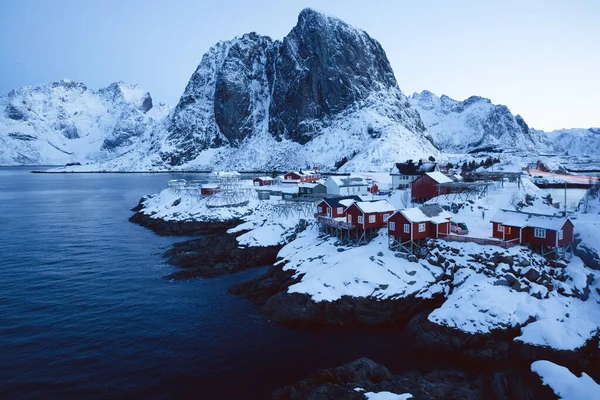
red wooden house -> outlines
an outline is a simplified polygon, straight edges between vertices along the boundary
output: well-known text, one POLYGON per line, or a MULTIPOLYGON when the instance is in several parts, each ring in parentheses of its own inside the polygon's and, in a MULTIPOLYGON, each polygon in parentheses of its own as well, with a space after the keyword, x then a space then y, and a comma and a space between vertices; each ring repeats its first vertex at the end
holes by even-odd
POLYGON ((202 195, 206 196, 207 195, 212 195, 219 192, 220 191, 220 187, 218 185, 214 184, 203 184, 200 190, 201 194, 202 195))
POLYGON ((376 230, 386 225, 387 220, 393 213, 396 209, 386 200, 378 200, 376 201, 362 201, 351 204, 346 211, 347 222, 352 224, 360 230, 376 230))
POLYGON ((379 188, 377 184, 375 183, 372 184, 372 185, 367 188, 367 191, 372 194, 376 194, 379 193, 379 188))
POLYGON ((493 237, 508 242, 514 242, 520 244, 529 244, 541 248, 543 256, 556 251, 560 248, 565 250, 569 249, 574 239, 574 225, 569 217, 560 217, 507 210, 499 210, 491 220, 493 232, 493 237))
POLYGON ((433 204, 396 211, 388 220, 388 233, 390 240, 390 248, 406 252, 412 254, 414 250, 419 248, 423 240, 430 238, 438 238, 450 233, 450 224, 451 214, 444 210, 440 205, 433 204))
POLYGON ((296 172, 295 171, 289 172, 284 175, 284 179, 281 183, 294 183, 296 184, 302 182, 315 182, 319 180, 319 175, 314 171, 310 170, 296 172))
POLYGON ((254 179, 253 180, 253 185, 256 186, 263 186, 274 185, 274 178, 268 177, 269 176, 265 176, 263 177, 258 177, 254 179))
POLYGON ((411 194, 413 199, 417 201, 426 201, 440 194, 446 194, 448 189, 442 187, 438 188, 438 184, 449 183, 453 182, 453 180, 442 173, 437 171, 435 172, 429 172, 416 178, 411 184, 411 194))
POLYGON ((349 205, 354 202, 360 202, 361 198, 357 196, 343 196, 345 197, 324 198, 321 202, 317 204, 317 209, 316 216, 322 216, 334 218, 346 217, 346 211, 349 205))

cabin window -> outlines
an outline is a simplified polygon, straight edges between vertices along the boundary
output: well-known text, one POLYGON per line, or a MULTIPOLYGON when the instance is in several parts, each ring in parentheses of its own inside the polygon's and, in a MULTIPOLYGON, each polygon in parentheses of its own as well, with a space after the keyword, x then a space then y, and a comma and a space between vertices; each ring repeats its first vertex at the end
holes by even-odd
POLYGON ((390 223, 389 221, 389 229, 392 231, 396 230, 395 229, 395 222, 391 221, 390 223))
POLYGON ((424 223, 419 223, 418 230, 420 232, 425 232, 426 230, 426 224, 424 223))
POLYGON ((410 224, 404 224, 404 233, 410 233, 410 224))
POLYGON ((497 230, 499 232, 504 232, 504 229, 503 225, 499 224, 498 223, 497 230))
POLYGON ((384 214, 383 217, 384 221, 387 221, 389 219, 390 215, 391 214, 384 214))
POLYGON ((537 238, 546 238, 546 229, 540 228, 535 228, 534 232, 534 236, 537 238))
POLYGON ((362 224, 363 222, 363 216, 361 216, 359 215, 357 219, 358 223, 362 224))
POLYGON ((559 230, 558 233, 558 240, 563 240, 563 230, 559 230))
POLYGON ((376 221, 376 215, 370 215, 369 218, 369 223, 375 223, 376 221))
POLYGON ((343 207, 338 207, 337 209, 337 213, 340 214, 344 213, 343 212, 343 207))
POLYGON ((322 213, 323 212, 323 208, 322 207, 318 207, 318 213, 322 213))
POLYGON ((348 213, 347 218, 348 223, 351 223, 352 221, 352 216, 353 215, 349 214, 348 213))
POLYGON ((506 227, 505 229, 505 233, 508 235, 512 234, 511 233, 511 229, 512 231, 511 227, 506 227))

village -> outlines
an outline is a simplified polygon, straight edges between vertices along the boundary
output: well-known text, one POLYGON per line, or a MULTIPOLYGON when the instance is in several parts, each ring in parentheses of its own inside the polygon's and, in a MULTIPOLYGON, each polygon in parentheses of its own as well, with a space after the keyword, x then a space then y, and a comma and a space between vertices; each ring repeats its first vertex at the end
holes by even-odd
POLYGON ((278 216, 293 216, 312 219, 318 226, 321 233, 335 237, 341 244, 364 245, 378 235, 386 235, 389 249, 410 260, 426 256, 424 246, 428 239, 437 239, 497 246, 503 248, 519 245, 527 246, 542 255, 556 260, 571 258, 575 224, 566 207, 560 209, 561 203, 544 195, 542 207, 530 207, 528 195, 521 199, 514 198, 514 191, 509 202, 512 207, 488 208, 481 207, 481 218, 464 220, 453 208, 488 197, 493 189, 495 197, 506 188, 526 192, 525 187, 538 189, 527 177, 531 177, 530 171, 540 164, 531 164, 522 172, 485 171, 480 169, 459 174, 456 170, 429 160, 407 161, 394 164, 388 179, 380 173, 374 178, 368 174, 324 175, 317 170, 301 170, 273 176, 260 176, 250 179, 237 172, 216 172, 212 182, 175 180, 168 183, 171 190, 191 192, 204 198, 208 207, 214 209, 244 206, 252 196, 260 201, 269 201, 272 205, 272 212, 278 216))

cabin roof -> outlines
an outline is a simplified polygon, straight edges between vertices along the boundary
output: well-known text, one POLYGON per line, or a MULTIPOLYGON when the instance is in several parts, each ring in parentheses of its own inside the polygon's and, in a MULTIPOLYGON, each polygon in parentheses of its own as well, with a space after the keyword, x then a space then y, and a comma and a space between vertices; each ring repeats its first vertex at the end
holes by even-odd
POLYGON ((266 176, 261 176, 263 177, 258 177, 254 178, 254 180, 271 181, 275 180, 274 179, 274 178, 266 176))
POLYGON ((453 180, 439 171, 435 171, 433 172, 428 172, 425 174, 434 180, 438 183, 448 183, 453 182, 453 180))
POLYGON ((331 179, 336 185, 340 187, 353 186, 368 186, 368 184, 364 178, 356 176, 330 176, 329 179, 331 179))
POLYGON ((425 222, 429 221, 436 224, 447 222, 449 220, 446 218, 451 218, 451 214, 445 210, 438 204, 431 204, 418 207, 404 209, 399 211, 408 221, 413 222, 425 222))
POLYGON ((347 207, 352 203, 361 201, 361 198, 355 195, 351 196, 335 197, 327 197, 323 199, 329 206, 333 208, 342 207, 347 207), (346 205, 347 202, 344 200, 350 200, 351 202, 350 204, 346 205), (341 202, 344 201, 343 203, 341 202))
POLYGON ((559 231, 569 218, 570 217, 558 217, 551 215, 547 215, 527 213, 509 210, 499 210, 490 221, 491 222, 499 223, 506 226, 510 226, 522 228, 527 227, 540 228, 559 231))
POLYGON ((402 163, 396 163, 392 170, 392 175, 421 175, 428 172, 432 172, 436 171, 438 164, 433 162, 421 163, 422 164, 412 162, 412 160, 402 163))
POLYGON ((355 203, 358 208, 365 213, 372 213, 393 212, 396 210, 393 205, 386 200, 377 200, 373 201, 361 201, 355 203))

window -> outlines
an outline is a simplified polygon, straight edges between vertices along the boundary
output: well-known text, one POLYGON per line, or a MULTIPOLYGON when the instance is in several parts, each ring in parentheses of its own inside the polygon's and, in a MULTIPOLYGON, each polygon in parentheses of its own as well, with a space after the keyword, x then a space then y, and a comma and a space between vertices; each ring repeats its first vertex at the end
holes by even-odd
POLYGON ((331 208, 329 207, 327 207, 327 216, 331 216, 331 208))
POLYGON ((504 229, 503 225, 499 224, 498 223, 497 230, 499 232, 504 232, 504 229))
POLYGON ((323 212, 323 208, 322 207, 318 207, 318 213, 322 213, 323 212))
POLYGON ((424 223, 419 223, 418 230, 420 232, 425 232, 426 230, 426 224, 424 223))
POLYGON ((352 223, 352 216, 353 215, 349 214, 347 216, 347 221, 348 223, 352 223))
POLYGON ((559 230, 558 233, 558 240, 563 240, 563 230, 559 230))
POLYGON ((343 207, 338 207, 337 209, 337 213, 340 214, 344 213, 343 212, 343 207))
POLYGON ((404 233, 410 233, 410 224, 404 224, 404 233))
POLYGON ((508 235, 512 234, 511 233, 511 227, 505 227, 505 233, 508 235))
POLYGON ((390 215, 391 214, 384 214, 383 216, 383 220, 386 221, 389 219, 390 215))
POLYGON ((546 238, 546 229, 540 228, 535 228, 534 232, 534 236, 537 238, 546 238))
POLYGON ((357 220, 359 221, 356 221, 360 224, 364 223, 363 222, 363 216, 358 216, 357 220))
POLYGON ((396 230, 395 229, 395 222, 391 221, 390 223, 389 221, 389 229, 392 231, 396 230))
POLYGON ((370 215, 369 218, 369 223, 375 223, 376 221, 376 215, 370 215))

